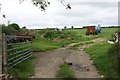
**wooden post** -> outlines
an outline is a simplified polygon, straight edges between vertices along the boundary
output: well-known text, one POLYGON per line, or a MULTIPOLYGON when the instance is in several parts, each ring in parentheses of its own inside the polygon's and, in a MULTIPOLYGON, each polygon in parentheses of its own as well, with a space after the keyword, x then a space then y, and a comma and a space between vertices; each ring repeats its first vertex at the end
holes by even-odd
POLYGON ((118 32, 118 77, 120 77, 120 32, 118 32))
POLYGON ((6 37, 4 33, 2 33, 2 74, 5 75, 7 74, 7 69, 6 64, 7 66, 6 55, 6 37))
POLYGON ((1 80, 2 76, 2 34, 1 33, 2 33, 1 29, 2 31, 1 26, 0 24, 0 79, 1 80))

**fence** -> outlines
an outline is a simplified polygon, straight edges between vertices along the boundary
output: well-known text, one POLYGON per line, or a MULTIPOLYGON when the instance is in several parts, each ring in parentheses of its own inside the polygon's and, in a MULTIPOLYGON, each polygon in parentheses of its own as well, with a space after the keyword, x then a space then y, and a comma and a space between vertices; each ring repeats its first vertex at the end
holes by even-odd
POLYGON ((10 36, 3 34, 2 37, 2 67, 3 67, 2 71, 5 75, 7 73, 7 69, 10 68, 11 68, 22 62, 32 56, 31 53, 32 55, 31 43, 32 43, 31 39, 32 41, 32 37, 30 36, 10 36))

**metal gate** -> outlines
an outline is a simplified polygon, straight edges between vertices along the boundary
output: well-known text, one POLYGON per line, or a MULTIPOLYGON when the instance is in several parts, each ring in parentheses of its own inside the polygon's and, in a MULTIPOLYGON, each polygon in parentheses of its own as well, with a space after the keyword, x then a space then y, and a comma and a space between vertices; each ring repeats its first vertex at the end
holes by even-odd
POLYGON ((31 53, 32 55, 32 49, 31 44, 32 46, 31 42, 32 44, 32 37, 30 36, 11 36, 3 34, 2 37, 2 70, 3 74, 7 74, 7 69, 10 68, 11 68, 22 62, 32 56, 31 53))

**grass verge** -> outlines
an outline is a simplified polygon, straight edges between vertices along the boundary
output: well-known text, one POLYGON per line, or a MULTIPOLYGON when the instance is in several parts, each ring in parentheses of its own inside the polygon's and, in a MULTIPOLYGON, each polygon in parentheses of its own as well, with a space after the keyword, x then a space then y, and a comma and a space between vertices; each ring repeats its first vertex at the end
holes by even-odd
POLYGON ((118 61, 117 54, 117 48, 116 44, 101 43, 91 46, 90 47, 85 49, 86 53, 90 54, 93 61, 96 67, 100 73, 101 74, 105 76, 107 78, 117 78, 118 76, 118 64, 116 63, 118 63, 117 59, 118 61))
POLYGON ((34 67, 32 63, 32 61, 33 57, 30 58, 20 63, 14 67, 9 69, 9 73, 15 78, 27 78, 33 75, 34 73, 34 67))
MULTIPOLYGON (((70 79, 74 80, 73 79, 75 80, 75 73, 71 70, 69 65, 65 64, 61 64, 60 67, 60 69, 58 71, 56 76, 60 78, 69 78, 68 80, 70 79)), ((65 80, 66 80, 67 79, 65 79, 65 80)))

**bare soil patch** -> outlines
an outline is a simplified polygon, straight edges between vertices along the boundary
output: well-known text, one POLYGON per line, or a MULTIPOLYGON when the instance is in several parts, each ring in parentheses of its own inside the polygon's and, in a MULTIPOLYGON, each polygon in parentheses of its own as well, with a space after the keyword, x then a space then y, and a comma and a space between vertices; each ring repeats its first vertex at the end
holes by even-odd
POLYGON ((34 53, 34 55, 36 58, 33 62, 35 66, 35 75, 32 77, 37 78, 56 78, 56 74, 59 69, 59 65, 65 62, 65 61, 73 63, 71 66, 71 69, 74 71, 77 78, 98 78, 101 76, 98 73, 98 72, 94 66, 92 60, 91 60, 89 55, 84 52, 84 48, 90 47, 88 46, 101 42, 106 40, 102 38, 96 38, 98 39, 90 40, 94 42, 93 44, 86 44, 78 48, 80 49, 76 50, 72 50, 68 49, 69 47, 75 45, 73 44, 77 44, 78 43, 74 43, 67 46, 63 48, 56 49, 51 51, 43 52, 34 53))

